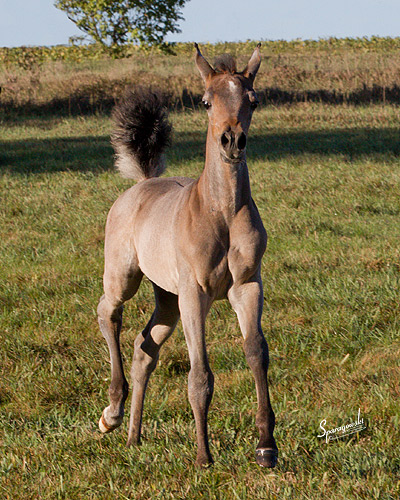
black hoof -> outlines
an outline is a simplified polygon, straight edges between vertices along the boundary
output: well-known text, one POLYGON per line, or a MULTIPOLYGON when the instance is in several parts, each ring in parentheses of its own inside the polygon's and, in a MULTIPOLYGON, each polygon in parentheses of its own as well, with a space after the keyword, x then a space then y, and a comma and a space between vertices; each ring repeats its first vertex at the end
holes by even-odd
POLYGON ((278 458, 278 450, 273 448, 261 448, 256 450, 256 463, 260 466, 270 468, 272 468, 276 466, 278 458))
POLYGON ((197 459, 195 463, 196 468, 207 469, 213 466, 214 461, 211 457, 211 459, 197 459))

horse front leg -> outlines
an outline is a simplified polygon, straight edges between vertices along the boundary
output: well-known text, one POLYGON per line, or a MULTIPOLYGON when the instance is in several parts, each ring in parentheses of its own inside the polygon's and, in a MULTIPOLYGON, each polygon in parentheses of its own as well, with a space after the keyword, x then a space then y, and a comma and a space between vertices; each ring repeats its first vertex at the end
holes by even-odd
POLYGON ((238 285, 233 285, 228 294, 228 298, 237 315, 244 340, 244 350, 247 361, 254 375, 258 404, 258 409, 256 417, 256 425, 259 429, 260 437, 256 450, 256 461, 258 465, 271 468, 277 464, 278 450, 273 434, 275 423, 275 416, 271 406, 269 394, 267 376, 269 361, 268 345, 264 337, 261 327, 261 318, 263 302, 263 294, 261 276, 257 275, 248 282, 238 285))
POLYGON ((208 362, 205 340, 205 320, 211 305, 212 301, 200 288, 197 283, 192 286, 185 286, 179 289, 179 306, 185 337, 187 343, 191 367, 188 378, 188 394, 195 420, 198 447, 197 452, 196 465, 201 467, 212 464, 213 460, 209 448, 207 424, 208 409, 212 398, 214 386, 214 377, 208 362))

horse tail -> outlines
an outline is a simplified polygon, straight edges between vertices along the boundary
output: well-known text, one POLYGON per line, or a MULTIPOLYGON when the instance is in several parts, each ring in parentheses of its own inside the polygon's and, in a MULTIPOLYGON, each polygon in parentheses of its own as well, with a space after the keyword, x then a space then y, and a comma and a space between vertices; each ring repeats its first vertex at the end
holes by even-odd
POLYGON ((112 115, 114 123, 114 129, 110 139, 116 155, 116 166, 122 176, 140 181, 149 178, 161 176, 165 169, 164 151, 170 143, 172 127, 168 120, 165 100, 161 94, 146 88, 137 88, 127 92, 123 99, 115 106, 112 115))

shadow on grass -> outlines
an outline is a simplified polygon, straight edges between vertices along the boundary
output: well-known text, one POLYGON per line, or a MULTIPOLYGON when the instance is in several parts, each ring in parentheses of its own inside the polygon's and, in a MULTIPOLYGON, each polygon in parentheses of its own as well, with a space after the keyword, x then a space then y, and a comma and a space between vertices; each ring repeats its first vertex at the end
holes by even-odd
MULTIPOLYGON (((0 103, 1 113, 0 120, 6 123, 14 123, 36 118, 44 119, 57 117, 80 116, 99 114, 109 115, 117 99, 109 95, 111 90, 95 86, 90 86, 65 97, 52 99, 39 103, 34 101, 21 103, 13 100, 0 103)), ((261 104, 277 106, 295 104, 301 102, 313 102, 334 105, 352 104, 356 106, 374 103, 393 104, 400 105, 400 86, 396 85, 388 86, 373 85, 368 87, 364 82, 360 88, 349 91, 318 89, 314 90, 287 90, 277 87, 268 87, 257 90, 261 104)), ((164 90, 165 101, 169 109, 179 111, 189 109, 193 110, 198 108, 201 103, 203 95, 192 91, 188 88, 184 88, 180 91, 173 93, 164 90)), ((126 84, 121 86, 121 97, 123 94, 123 88, 132 87, 126 82, 122 82, 126 84)))
POLYGON ((280 105, 291 104, 301 102, 313 102, 334 105, 350 104, 355 105, 363 105, 375 103, 389 104, 400 104, 400 86, 396 85, 388 86, 373 85, 368 87, 364 82, 361 88, 345 92, 337 90, 327 90, 323 89, 311 90, 289 91, 278 88, 269 87, 259 92, 261 98, 261 102, 269 104, 280 105))
MULTIPOLYGON (((310 154, 344 157, 349 160, 365 157, 388 159, 400 156, 400 131, 391 128, 383 129, 358 128, 349 130, 319 131, 268 133, 264 135, 250 135, 248 149, 249 161, 257 159, 265 161, 310 154)), ((17 173, 31 173, 65 171, 101 172, 113 168, 113 151, 107 136, 97 137, 88 137, 0 142, 0 168, 2 172, 17 173)), ((191 160, 203 161, 205 148, 204 138, 194 139, 184 133, 175 133, 173 146, 168 156, 173 163, 179 163, 191 160)))
POLYGON ((113 163, 113 151, 111 147, 109 137, 88 137, 33 140, 4 142, 0 141, 0 168, 2 172, 15 173, 38 173, 64 171, 100 172, 110 169, 113 163))
POLYGON ((263 160, 275 160, 280 158, 296 156, 306 154, 314 154, 328 156, 344 156, 349 160, 354 160, 361 157, 400 157, 400 131, 393 128, 381 128, 377 129, 367 128, 351 129, 339 129, 332 131, 299 131, 276 133, 268 133, 264 135, 250 136, 248 146, 250 158, 257 158, 263 160))

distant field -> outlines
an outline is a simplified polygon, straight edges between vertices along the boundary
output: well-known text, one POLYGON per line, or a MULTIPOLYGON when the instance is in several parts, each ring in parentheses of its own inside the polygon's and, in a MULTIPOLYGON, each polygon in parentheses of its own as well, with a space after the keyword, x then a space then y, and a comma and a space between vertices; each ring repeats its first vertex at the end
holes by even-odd
MULTIPOLYGON (((128 58, 116 60, 111 58, 96 46, 0 49, 0 103, 4 116, 14 119, 16 113, 24 115, 28 110, 37 114, 55 111, 59 115, 78 115, 96 112, 108 112, 125 87, 138 84, 158 86, 167 94, 172 109, 196 108, 201 98, 202 88, 201 80, 193 70, 194 46, 188 43, 175 46, 175 55, 165 55, 154 50, 149 52, 127 49, 128 58)), ((268 103, 279 104, 308 101, 333 104, 350 103, 354 104, 389 103, 400 104, 400 38, 381 38, 373 37, 369 39, 332 39, 316 41, 263 41, 262 48, 264 61, 256 83, 261 99, 268 103)), ((201 49, 212 61, 217 54, 229 52, 237 56, 239 69, 243 69, 257 42, 250 41, 243 43, 222 43, 214 45, 205 44, 201 49)))
MULTIPOLYGON (((109 136, 111 124, 107 113, 101 113, 101 99, 81 111, 50 105, 62 87, 68 103, 68 85, 102 74, 108 82, 114 72, 129 81, 140 59, 147 75, 162 74, 166 82, 172 65, 157 54, 154 60, 143 58, 116 61, 108 68, 104 62, 44 63, 39 73, 40 86, 28 85, 33 70, 7 67, 0 78, 15 76, 15 87, 31 97, 18 99, 2 93, 0 152, 0 341, 0 497, 7 499, 202 499, 359 499, 394 500, 400 497, 400 378, 399 374, 400 190, 400 117, 397 105, 388 101, 368 104, 308 102, 264 106, 256 112, 250 133, 248 158, 253 194, 270 237, 262 269, 265 293, 263 328, 271 350, 270 378, 272 403, 277 417, 276 437, 280 452, 279 466, 270 472, 257 467, 253 456, 258 434, 254 424, 256 401, 253 379, 245 360, 235 315, 226 302, 216 303, 209 316, 207 339, 210 360, 215 376, 215 392, 209 418, 211 446, 216 464, 208 471, 194 469, 195 449, 194 423, 186 393, 189 364, 181 324, 162 351, 159 365, 150 382, 144 413, 144 437, 142 447, 125 449, 128 417, 120 430, 102 437, 96 425, 107 400, 110 371, 108 349, 98 329, 95 312, 101 292, 104 224, 111 203, 131 184, 114 173, 109 136), (329 444, 317 436, 322 418, 330 429, 356 420, 359 407, 369 429, 329 444)), ((175 130, 173 146, 169 152, 167 175, 199 176, 203 166, 207 118, 203 111, 182 111, 178 105, 171 115, 175 130)), ((150 283, 144 281, 136 297, 126 306, 122 340, 127 374, 132 357, 134 338, 149 319, 154 305, 150 283)), ((202 89, 190 56, 177 58, 176 71, 183 85, 191 85, 194 94, 202 89)), ((279 59, 281 66, 295 64, 290 51, 264 61, 259 87, 267 89, 268 72, 279 59)), ((347 51, 347 60, 359 65, 370 53, 347 51)), ((326 58, 319 56, 321 67, 340 62, 334 51, 326 58)), ((300 90, 282 77, 281 90, 300 90)), ((392 52, 393 68, 400 67, 399 57, 392 52)))

